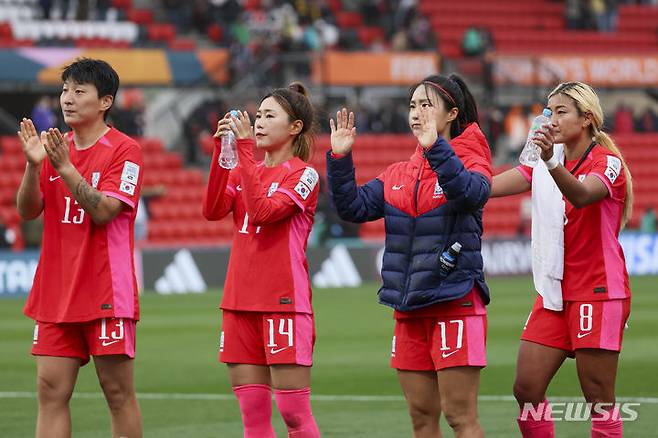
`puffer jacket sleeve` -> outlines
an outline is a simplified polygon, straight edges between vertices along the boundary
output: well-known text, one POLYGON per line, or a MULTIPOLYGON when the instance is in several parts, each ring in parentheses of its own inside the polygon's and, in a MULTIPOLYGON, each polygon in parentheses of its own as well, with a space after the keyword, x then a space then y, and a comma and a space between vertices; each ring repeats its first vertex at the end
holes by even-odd
POLYGON ((351 153, 339 158, 333 157, 330 150, 327 154, 327 169, 329 190, 339 215, 344 220, 359 223, 376 220, 382 218, 384 214, 384 189, 383 182, 379 179, 374 179, 362 186, 357 186, 355 179, 355 172, 351 153))
POLYGON ((437 174, 439 182, 448 201, 455 203, 457 207, 466 211, 475 211, 483 207, 490 196, 491 188, 489 180, 482 174, 467 170, 448 142, 440 136, 431 147, 423 152, 431 167, 437 174))

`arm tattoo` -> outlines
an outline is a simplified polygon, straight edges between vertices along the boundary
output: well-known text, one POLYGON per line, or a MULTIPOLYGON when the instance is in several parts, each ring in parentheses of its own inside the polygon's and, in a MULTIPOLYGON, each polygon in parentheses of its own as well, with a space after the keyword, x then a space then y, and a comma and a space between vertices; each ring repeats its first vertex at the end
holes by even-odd
POLYGON ((101 200, 102 195, 99 191, 93 188, 86 182, 84 178, 81 178, 76 188, 76 197, 81 205, 84 207, 90 207, 96 209, 101 200))

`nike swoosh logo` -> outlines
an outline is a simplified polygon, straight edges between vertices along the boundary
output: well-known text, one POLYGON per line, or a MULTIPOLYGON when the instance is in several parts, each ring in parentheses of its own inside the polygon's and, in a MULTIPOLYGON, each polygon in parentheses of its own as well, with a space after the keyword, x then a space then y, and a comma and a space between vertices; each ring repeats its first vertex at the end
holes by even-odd
POLYGON ((290 347, 284 347, 277 349, 271 348, 270 352, 273 356, 274 355, 290 347))
POLYGON ((580 339, 591 334, 593 332, 581 333, 580 332, 577 334, 577 338, 580 339))
POLYGON ((399 190, 405 186, 403 185, 394 185, 393 187, 392 185, 392 190, 396 190, 395 191, 399 190))
POLYGON ((448 353, 444 352, 442 354, 442 358, 446 358, 456 353, 461 350, 455 350, 448 353))
POLYGON ((49 182, 50 180, 51 182, 56 180, 60 178, 62 176, 55 176, 57 177, 50 176, 49 178, 49 182))
POLYGON ((102 341, 102 346, 107 346, 111 345, 120 341, 121 340, 114 340, 112 341, 102 341))
POLYGON ((242 189, 240 185, 237 185, 236 188, 237 191, 242 191, 242 189))

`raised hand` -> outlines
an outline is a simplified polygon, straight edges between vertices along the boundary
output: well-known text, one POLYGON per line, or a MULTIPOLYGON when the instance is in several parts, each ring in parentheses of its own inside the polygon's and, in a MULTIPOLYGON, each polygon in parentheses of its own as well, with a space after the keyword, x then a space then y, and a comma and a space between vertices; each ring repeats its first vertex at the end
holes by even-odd
POLYGON ((436 108, 428 106, 421 108, 419 115, 420 125, 421 123, 420 131, 417 136, 420 145, 426 149, 432 146, 436 142, 438 135, 436 121, 436 108))
MULTIPOLYGON (((29 119, 24 118, 20 123, 20 131, 17 132, 22 144, 22 149, 28 162, 33 165, 37 165, 41 163, 47 155, 42 142, 36 131, 33 122, 29 119)), ((45 143, 45 136, 43 140, 45 143)))
POLYGON ((62 169, 71 164, 69 156, 69 147, 67 142, 57 128, 53 129, 51 127, 45 134, 45 138, 46 142, 44 144, 45 150, 52 165, 59 173, 62 169))
POLYGON ((344 108, 336 113, 336 122, 332 119, 330 119, 331 136, 331 142, 332 152, 335 154, 344 155, 350 152, 354 143, 356 134, 356 130, 353 112, 349 112, 349 116, 346 108, 344 108))
POLYGON ((542 160, 546 161, 550 159, 553 155, 553 148, 555 139, 554 136, 554 130, 553 126, 548 124, 543 124, 541 128, 536 131, 534 136, 532 137, 531 141, 540 148, 541 156, 542 160))

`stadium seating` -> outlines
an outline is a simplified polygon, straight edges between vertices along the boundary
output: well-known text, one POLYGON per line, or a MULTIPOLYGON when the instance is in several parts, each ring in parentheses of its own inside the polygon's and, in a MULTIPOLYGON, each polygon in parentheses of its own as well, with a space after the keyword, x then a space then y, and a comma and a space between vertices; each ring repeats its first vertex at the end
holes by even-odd
POLYGON ((491 32, 496 51, 503 54, 586 53, 614 53, 625 54, 630 52, 653 53, 658 49, 658 35, 655 30, 658 19, 658 9, 645 6, 631 5, 619 5, 619 26, 617 32, 609 33, 593 31, 567 31, 564 16, 565 3, 545 0, 532 1, 506 0, 491 1, 485 0, 467 0, 456 2, 439 2, 431 0, 420 0, 420 9, 429 17, 439 41, 439 45, 444 56, 449 57, 462 57, 461 42, 467 27, 476 26, 486 28, 491 32))

